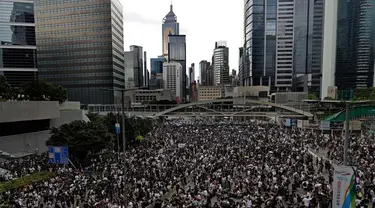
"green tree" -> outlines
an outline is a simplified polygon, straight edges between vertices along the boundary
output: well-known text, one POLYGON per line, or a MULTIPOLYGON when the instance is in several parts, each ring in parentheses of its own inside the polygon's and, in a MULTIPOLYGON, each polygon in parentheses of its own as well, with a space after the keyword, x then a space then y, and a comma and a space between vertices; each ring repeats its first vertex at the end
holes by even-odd
POLYGON ((88 157, 89 153, 95 154, 105 149, 113 149, 114 139, 114 135, 108 132, 108 128, 104 125, 98 122, 73 121, 72 123, 62 125, 58 128, 51 128, 51 137, 46 141, 46 145, 51 146, 68 146, 70 154, 75 160, 83 161, 88 157))
POLYGON ((67 98, 67 90, 60 86, 56 86, 41 79, 39 79, 33 81, 27 85, 25 86, 24 91, 25 96, 30 100, 38 101, 42 100, 46 100, 64 102, 67 98))
POLYGON ((67 90, 61 86, 60 85, 56 86, 52 85, 51 94, 49 95, 50 99, 50 100, 55 101, 59 101, 60 103, 66 101, 67 99, 67 90))
POLYGON ((352 99, 357 100, 375 100, 375 88, 371 87, 373 88, 359 89, 355 89, 354 92, 354 98, 352 99))
MULTIPOLYGON (((136 117, 132 116, 134 117, 125 117, 125 136, 127 145, 130 146, 137 144, 139 142, 135 139, 139 136, 145 137, 152 129, 153 127, 153 123, 151 119, 145 118, 136 117)), ((115 134, 115 125, 117 122, 121 125, 122 118, 121 114, 119 115, 112 113, 110 113, 103 117, 102 117, 101 121, 103 125, 107 126, 107 127, 111 133, 115 134)), ((120 140, 120 143, 122 143, 122 132, 124 128, 121 126, 120 131, 121 131, 119 136, 120 140)), ((95 120, 99 121, 98 119, 93 116, 95 120)))
POLYGON ((319 100, 319 99, 316 95, 315 93, 312 93, 308 94, 308 99, 311 100, 319 100))
POLYGON ((12 89, 10 85, 6 80, 5 76, 0 76, 0 99, 7 100, 11 98, 11 93, 12 89))

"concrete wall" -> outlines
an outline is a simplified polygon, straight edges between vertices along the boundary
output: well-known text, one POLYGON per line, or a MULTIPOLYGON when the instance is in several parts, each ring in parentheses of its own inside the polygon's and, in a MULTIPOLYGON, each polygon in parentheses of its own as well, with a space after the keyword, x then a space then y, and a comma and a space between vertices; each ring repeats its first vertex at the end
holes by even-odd
POLYGON ((63 110, 79 110, 80 108, 80 102, 66 101, 67 102, 60 103, 59 108, 60 106, 60 111, 63 110))
POLYGON ((64 124, 70 123, 70 122, 78 120, 82 120, 88 122, 89 120, 87 116, 85 114, 83 110, 64 110, 60 111, 60 117, 55 119, 51 119, 50 122, 50 127, 58 127, 64 124))
POLYGON ((4 123, 7 122, 25 121, 30 120, 34 120, 51 119, 60 117, 59 108, 59 103, 56 101, 8 101, 6 102, 0 102, 0 122, 4 123))
POLYGON ((37 149, 41 152, 47 151, 47 147, 45 145, 46 140, 50 137, 50 132, 48 129, 47 131, 33 132, 33 133, 14 135, 10 136, 0 137, 0 149, 6 152, 11 154, 24 153, 33 153, 37 149))

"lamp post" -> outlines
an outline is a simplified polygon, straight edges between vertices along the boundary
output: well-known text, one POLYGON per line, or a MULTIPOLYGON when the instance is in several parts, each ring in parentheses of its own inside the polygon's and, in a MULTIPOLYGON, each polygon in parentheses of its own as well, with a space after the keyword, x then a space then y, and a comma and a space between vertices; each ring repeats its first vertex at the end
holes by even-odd
POLYGON ((125 206, 123 207, 126 207, 126 156, 125 152, 126 148, 125 127, 125 110, 124 97, 124 93, 127 91, 132 91, 142 89, 148 89, 147 85, 146 87, 142 87, 127 89, 114 89, 102 88, 102 90, 114 91, 121 92, 121 102, 122 122, 122 130, 123 148, 123 172, 124 192, 125 206))

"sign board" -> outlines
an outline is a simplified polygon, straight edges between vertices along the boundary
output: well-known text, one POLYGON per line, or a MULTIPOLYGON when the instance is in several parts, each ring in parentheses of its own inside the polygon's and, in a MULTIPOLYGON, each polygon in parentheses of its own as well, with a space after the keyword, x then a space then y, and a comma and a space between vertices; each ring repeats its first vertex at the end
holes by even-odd
POLYGON ((337 86, 329 86, 327 90, 327 97, 329 97, 333 99, 337 99, 337 93, 338 89, 337 86))
POLYGON ((333 130, 343 130, 344 126, 344 123, 342 122, 330 122, 330 129, 333 130))
POLYGON ((354 131, 360 131, 361 129, 361 121, 352 120, 354 121, 350 121, 349 128, 349 130, 354 131))
POLYGON ((116 122, 115 127, 116 134, 120 134, 120 125, 121 124, 117 123, 116 122))
POLYGON ((320 129, 323 130, 330 130, 330 123, 332 122, 328 121, 321 121, 320 129))
POLYGON ((355 208, 356 190, 355 192, 356 184, 355 171, 353 167, 347 166, 335 166, 334 169, 334 178, 332 186, 333 190, 332 204, 332 208, 355 208))
POLYGON ((291 125, 291 119, 286 119, 285 122, 285 126, 290 127, 291 125))
POLYGON ((48 149, 48 163, 61 164, 68 164, 69 160, 69 154, 68 147, 64 146, 49 146, 48 149))
POLYGON ((290 125, 293 126, 297 126, 297 119, 293 118, 294 119, 290 119, 290 125))
POLYGON ((297 123, 297 127, 299 128, 303 128, 303 120, 298 120, 297 123))

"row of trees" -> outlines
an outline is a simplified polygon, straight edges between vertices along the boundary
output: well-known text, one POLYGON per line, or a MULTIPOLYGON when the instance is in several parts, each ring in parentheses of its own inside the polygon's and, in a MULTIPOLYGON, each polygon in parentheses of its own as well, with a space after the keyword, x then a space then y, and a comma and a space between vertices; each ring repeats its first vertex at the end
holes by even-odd
MULTIPOLYGON (((117 143, 118 143, 115 132, 115 123, 121 123, 121 116, 111 113, 106 116, 100 116, 96 114, 89 114, 88 116, 91 122, 77 121, 62 125, 58 128, 51 128, 51 138, 46 142, 47 146, 68 146, 70 154, 75 161, 83 161, 93 154, 96 154, 104 150, 109 150, 122 151, 122 145, 120 145, 120 149, 117 149, 117 143)), ((125 120, 125 127, 126 143, 129 148, 136 145, 144 141, 136 138, 141 138, 146 137, 153 127, 153 120, 148 118, 126 117, 125 120)), ((123 127, 121 127, 121 131, 119 135, 119 143, 122 144, 122 133, 123 127)))
POLYGON ((64 102, 67 98, 67 93, 66 89, 61 86, 57 86, 47 82, 41 79, 34 80, 26 85, 18 88, 12 87, 6 80, 5 76, 0 76, 0 100, 20 100, 43 101, 55 101, 64 102))

